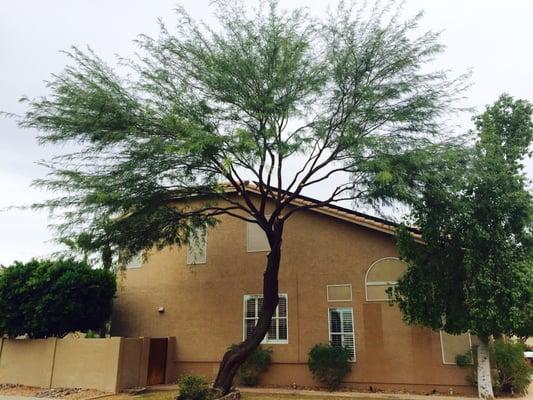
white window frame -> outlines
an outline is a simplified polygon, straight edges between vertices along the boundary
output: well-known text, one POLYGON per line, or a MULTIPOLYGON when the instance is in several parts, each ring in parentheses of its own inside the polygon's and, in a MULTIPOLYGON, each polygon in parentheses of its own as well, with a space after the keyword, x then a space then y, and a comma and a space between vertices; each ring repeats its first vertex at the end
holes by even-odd
MULTIPOLYGON (((250 253, 265 252, 270 252, 271 250, 270 245, 268 242, 268 237, 267 240, 267 248, 263 249, 256 250, 250 249, 249 242, 250 244, 250 228, 255 226, 259 227, 258 223, 254 222, 246 222, 246 252, 250 253)), ((271 215, 269 214, 270 215, 265 215, 265 218, 269 219, 271 215)), ((264 233, 266 237, 266 233, 262 231, 260 232, 264 233)))
POLYGON ((209 227, 205 226, 205 257, 204 261, 200 262, 192 262, 190 259, 189 255, 190 243, 187 244, 186 255, 186 264, 190 266, 201 265, 203 265, 207 263, 208 253, 208 228, 209 227))
MULTIPOLYGON (((457 363, 455 362, 446 362, 444 351, 442 331, 441 329, 439 332, 442 361, 444 365, 457 365, 457 363)), ((471 336, 469 332, 468 331, 468 336, 470 349, 469 350, 471 354, 472 352, 472 345, 471 336)), ((469 364, 468 362, 469 366, 473 364, 472 360, 469 364)), ((471 359, 473 359, 472 356, 471 359)))
POLYGON ((332 334, 339 334, 342 336, 350 333, 346 333, 342 331, 343 328, 341 320, 341 332, 331 332, 331 310, 351 310, 352 328, 352 333, 354 348, 354 354, 353 358, 350 362, 356 362, 357 356, 356 344, 355 337, 355 333, 354 314, 353 307, 328 307, 328 328, 329 342, 332 343, 332 334))
POLYGON ((353 297, 352 292, 352 285, 350 284, 332 284, 326 286, 327 294, 326 292, 328 302, 351 302, 353 297), (347 300, 331 300, 329 297, 329 288, 332 287, 346 287, 344 286, 349 286, 350 290, 350 298, 347 300))
MULTIPOLYGON (((286 319, 287 331, 287 339, 268 339, 268 333, 266 334, 261 343, 264 344, 289 344, 289 316, 288 295, 285 293, 279 293, 278 297, 284 297, 286 301, 286 317, 279 317, 279 305, 276 309, 275 315, 272 317, 272 321, 282 319, 286 319)), ((247 300, 253 298, 257 299, 259 298, 263 298, 263 294, 246 294, 243 298, 243 340, 247 339, 246 338, 246 321, 253 318, 246 318, 246 306, 247 300)), ((256 316, 253 320, 258 320, 258 303, 256 300, 256 316)), ((279 338, 279 324, 277 324, 277 335, 279 338)))
POLYGON ((389 301, 389 298, 387 297, 383 299, 368 299, 368 286, 393 286, 398 284, 398 281, 378 281, 368 282, 368 274, 376 264, 382 261, 387 260, 395 260, 402 261, 397 257, 385 257, 375 261, 371 265, 367 270, 365 276, 365 298, 367 302, 378 302, 389 301))

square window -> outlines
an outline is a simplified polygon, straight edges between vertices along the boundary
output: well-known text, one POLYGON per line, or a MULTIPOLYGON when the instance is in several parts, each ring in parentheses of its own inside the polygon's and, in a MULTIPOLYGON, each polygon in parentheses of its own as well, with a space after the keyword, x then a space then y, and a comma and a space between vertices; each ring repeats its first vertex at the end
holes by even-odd
MULTIPOLYGON (((278 306, 272 318, 270 327, 262 343, 279 344, 288 344, 288 327, 287 304, 287 294, 280 294, 278 306)), ((263 304, 263 295, 244 295, 244 338, 248 337, 257 323, 259 318, 262 314, 263 304)))
POLYGON ((261 227, 256 223, 251 222, 247 222, 246 231, 247 252, 265 252, 270 251, 270 245, 267 237, 265 233, 261 227))

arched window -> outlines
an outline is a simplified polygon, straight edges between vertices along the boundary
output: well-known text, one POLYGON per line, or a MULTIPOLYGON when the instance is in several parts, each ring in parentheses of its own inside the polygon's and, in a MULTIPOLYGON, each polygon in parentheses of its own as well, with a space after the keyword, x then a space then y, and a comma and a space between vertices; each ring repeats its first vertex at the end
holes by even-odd
POLYGON ((387 289, 396 285, 401 276, 407 271, 407 264, 394 257, 387 257, 374 262, 369 268, 366 274, 365 280, 366 296, 366 301, 386 301, 389 299, 386 291, 387 289))

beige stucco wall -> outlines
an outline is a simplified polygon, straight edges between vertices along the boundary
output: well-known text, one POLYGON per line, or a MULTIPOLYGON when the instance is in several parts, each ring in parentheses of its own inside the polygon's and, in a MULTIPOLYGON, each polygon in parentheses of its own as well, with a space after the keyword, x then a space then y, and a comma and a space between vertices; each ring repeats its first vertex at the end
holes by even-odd
MULTIPOLYGON (((265 384, 295 384, 308 386, 314 384, 306 366, 308 352, 314 344, 328 342, 328 307, 353 307, 357 359, 345 383, 353 387, 402 388, 423 391, 435 389, 447 392, 451 386, 458 392, 473 392, 464 379, 468 371, 454 365, 443 365, 439 333, 405 325, 398 309, 383 302, 366 302, 364 280, 367 269, 380 258, 397 256, 394 236, 310 211, 295 214, 285 224, 279 291, 288 294, 288 344, 272 345, 274 366, 262 377, 265 384), (327 302, 327 284, 351 284, 353 292, 350 302, 327 302)), ((211 379, 217 371, 218 363, 229 344, 243 340, 243 295, 261 293, 266 252, 246 253, 246 222, 230 217, 221 217, 221 223, 208 231, 207 263, 193 266, 186 265, 186 248, 168 248, 150 254, 147 264, 140 268, 126 270, 121 280, 114 311, 112 328, 114 334, 128 336, 176 337, 176 375, 188 371, 200 371, 211 379), (158 313, 158 307, 164 307, 165 313, 158 313)))
POLYGON ((82 388, 97 388, 106 392, 115 392, 117 389, 117 377, 119 364, 120 348, 121 338, 97 339, 69 339, 58 340, 52 380, 52 387, 82 388))
POLYGON ((0 383, 7 383, 41 387, 49 387, 51 381, 55 349, 57 339, 51 338, 49 339, 23 340, 10 340, 4 339, 1 353, 0 354, 0 383))
POLYGON ((95 389, 107 392, 116 392, 121 389, 139 386, 143 386, 146 382, 146 375, 149 338, 131 338, 125 339, 118 337, 103 339, 89 339, 69 337, 62 339, 4 339, 0 345, 0 383, 8 383, 47 388, 54 387, 82 388, 95 389))

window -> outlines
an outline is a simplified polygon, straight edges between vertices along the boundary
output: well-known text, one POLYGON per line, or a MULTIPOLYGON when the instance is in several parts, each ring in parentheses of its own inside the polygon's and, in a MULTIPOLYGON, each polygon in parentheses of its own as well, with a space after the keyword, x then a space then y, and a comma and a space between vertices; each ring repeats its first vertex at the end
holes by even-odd
POLYGON ((330 341, 333 346, 341 346, 349 350, 352 357, 352 361, 355 361, 356 357, 355 350, 354 329, 353 316, 353 309, 351 308, 329 308, 329 336, 330 341))
POLYGON ((352 288, 351 284, 343 284, 341 285, 327 285, 327 301, 332 302, 352 301, 352 288))
POLYGON ((142 267, 143 262, 142 258, 142 254, 140 251, 137 255, 133 256, 130 260, 126 265, 126 269, 131 269, 138 268, 142 267))
POLYGON ((458 335, 454 335, 441 331, 440 334, 441 346, 443 361, 444 364, 456 364, 456 356, 467 353, 471 350, 471 341, 470 334, 468 333, 458 335))
POLYGON ((398 258, 388 257, 379 260, 372 264, 366 273, 365 284, 367 301, 388 301, 387 289, 393 287, 403 275, 407 269, 407 264, 399 260, 398 258))
MULTIPOLYGON (((257 223, 247 222, 247 239, 247 252, 259 252, 270 251, 270 246, 267 237, 265 233, 262 229, 257 223)), ((268 214, 266 217, 269 218, 268 214)))
MULTIPOLYGON (((268 332, 263 341, 263 343, 277 344, 288 344, 288 319, 287 294, 280 294, 278 306, 272 318, 272 321, 268 332)), ((262 312, 263 304, 263 295, 244 295, 244 338, 248 337, 253 330, 262 312)))
POLYGON ((207 227, 198 227, 195 231, 188 244, 187 249, 187 264, 192 265, 201 264, 205 264, 207 259, 207 227))

